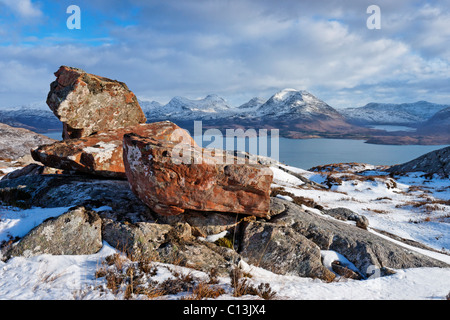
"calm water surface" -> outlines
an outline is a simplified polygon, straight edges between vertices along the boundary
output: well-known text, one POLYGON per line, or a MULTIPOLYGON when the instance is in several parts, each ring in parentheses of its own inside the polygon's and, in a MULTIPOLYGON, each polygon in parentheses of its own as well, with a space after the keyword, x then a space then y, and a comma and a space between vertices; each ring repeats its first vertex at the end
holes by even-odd
MULTIPOLYGON (((413 145, 384 145, 368 144, 361 140, 337 139, 291 139, 279 137, 279 160, 285 164, 305 169, 320 165, 345 162, 356 162, 377 165, 390 165, 402 163, 412 160, 422 155, 431 151, 446 147, 446 145, 435 145, 431 146, 413 145)), ((245 138, 235 139, 235 146, 227 148, 225 143, 224 149, 237 150, 251 152, 249 148, 249 144, 258 145, 257 138, 246 138, 246 144, 244 149, 242 141, 245 138)), ((271 150, 270 145, 270 139, 267 140, 268 150, 266 155, 274 157, 270 154, 271 150)), ((203 146, 208 148, 209 139, 204 140, 203 146)), ((257 154, 265 155, 258 151, 257 154)))
MULTIPOLYGON (((376 165, 390 165, 407 162, 431 151, 446 147, 446 145, 423 146, 419 145, 382 145, 368 144, 361 140, 335 139, 291 139, 279 137, 279 160, 286 164, 304 169, 308 169, 315 166, 333 163, 348 162, 355 162, 366 163, 376 165)), ((246 151, 250 150, 250 144, 257 145, 258 141, 256 137, 250 138, 235 138, 233 147, 227 147, 227 140, 224 139, 222 148, 246 151), (244 139, 246 143, 244 148, 243 144, 244 139)), ((61 140, 61 132, 53 132, 44 134, 54 139, 61 140)), ((211 141, 210 137, 203 137, 203 147, 211 147, 211 141)), ((266 155, 271 156, 270 135, 267 144, 268 151, 266 155)), ((228 146, 232 145, 228 138, 228 146)), ((258 151, 258 154, 265 155, 258 151)))

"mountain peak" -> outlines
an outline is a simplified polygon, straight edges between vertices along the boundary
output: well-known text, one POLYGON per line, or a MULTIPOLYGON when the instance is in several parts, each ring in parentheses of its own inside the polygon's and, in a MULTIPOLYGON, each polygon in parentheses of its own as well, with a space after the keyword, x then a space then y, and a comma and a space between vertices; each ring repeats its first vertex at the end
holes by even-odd
POLYGON ((285 101, 293 96, 298 96, 298 98, 302 99, 303 97, 303 95, 312 95, 308 92, 303 90, 299 90, 290 88, 286 88, 278 92, 272 96, 273 100, 281 101, 285 101))
POLYGON ((256 109, 266 102, 266 100, 262 98, 258 97, 254 97, 247 102, 238 107, 238 109, 256 109))
POLYGON ((258 112, 259 112, 271 117, 284 117, 288 114, 295 118, 308 119, 312 119, 317 116, 324 117, 322 116, 333 118, 341 118, 340 114, 333 108, 307 91, 287 88, 276 93, 265 103, 258 108, 258 112))

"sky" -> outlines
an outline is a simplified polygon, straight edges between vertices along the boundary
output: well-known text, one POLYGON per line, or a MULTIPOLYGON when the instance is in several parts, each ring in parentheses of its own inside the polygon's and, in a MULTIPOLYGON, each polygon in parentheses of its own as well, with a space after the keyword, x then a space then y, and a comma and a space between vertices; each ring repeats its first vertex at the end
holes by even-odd
POLYGON ((173 96, 183 96, 191 99, 202 98, 209 94, 216 94, 224 98, 233 106, 238 106, 257 96, 267 99, 278 91, 287 88, 309 91, 335 108, 358 107, 370 102, 402 103, 423 100, 450 105, 450 0, 429 1, 341 0, 302 1, 298 0, 135 0, 121 1, 109 0, 71 1, 19 0, 0 0, 0 108, 45 101, 56 70, 62 65, 82 68, 87 72, 122 81, 141 99, 167 103, 173 96), (71 4, 80 7, 80 29, 68 29, 67 22, 73 13, 66 10, 71 4), (371 4, 380 7, 380 29, 368 29, 367 22, 373 13, 366 10, 371 4))

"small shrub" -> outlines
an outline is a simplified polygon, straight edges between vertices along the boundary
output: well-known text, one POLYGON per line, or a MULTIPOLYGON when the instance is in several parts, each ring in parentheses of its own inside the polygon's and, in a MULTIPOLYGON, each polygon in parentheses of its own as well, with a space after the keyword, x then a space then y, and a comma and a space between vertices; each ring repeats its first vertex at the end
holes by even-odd
POLYGON ((282 188, 277 187, 279 188, 275 188, 271 189, 271 195, 272 197, 276 197, 277 195, 288 196, 292 198, 294 203, 298 205, 304 205, 311 208, 315 208, 323 211, 323 207, 315 202, 313 199, 300 196, 295 196, 293 193, 286 191, 282 188))
POLYGON ((276 292, 272 290, 269 283, 263 283, 259 284, 256 288, 250 282, 248 279, 243 277, 244 275, 240 269, 235 268, 230 272, 231 286, 233 289, 233 297, 240 297, 244 295, 255 295, 267 300, 272 299, 276 296, 276 292))
POLYGON ((276 296, 276 292, 272 290, 272 289, 269 283, 261 283, 257 288, 257 295, 264 299, 265 300, 271 300, 276 296))
POLYGON ((214 299, 225 293, 225 290, 221 287, 212 285, 208 283, 204 282, 199 282, 195 287, 192 293, 192 294, 182 298, 182 300, 195 300, 210 299, 214 299))
POLYGON ((214 243, 219 246, 228 248, 233 249, 234 249, 234 241, 232 236, 228 235, 226 236, 221 238, 215 241, 214 243))

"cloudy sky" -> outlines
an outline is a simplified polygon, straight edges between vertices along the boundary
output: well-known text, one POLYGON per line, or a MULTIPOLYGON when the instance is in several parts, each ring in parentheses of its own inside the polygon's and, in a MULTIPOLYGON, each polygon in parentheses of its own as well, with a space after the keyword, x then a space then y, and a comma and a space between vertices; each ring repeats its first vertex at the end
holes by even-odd
POLYGON ((36 101, 45 101, 53 75, 60 65, 79 67, 89 72, 126 82, 131 90, 140 98, 165 103, 175 96, 199 98, 212 93, 222 96, 233 105, 237 106, 256 96, 267 98, 284 87, 307 90, 336 108, 360 106, 372 101, 401 103, 422 100, 450 104, 450 0, 428 1, 399 0, 393 1, 378 0, 316 1, 284 0, 131 0, 127 1, 97 0, 82 1, 0 0, 0 107, 24 104, 36 101), (70 15, 66 12, 67 6, 77 4, 81 10, 81 30, 68 30, 66 23, 70 15), (381 8, 381 29, 369 30, 365 24, 370 15, 365 11, 373 3, 381 8))

